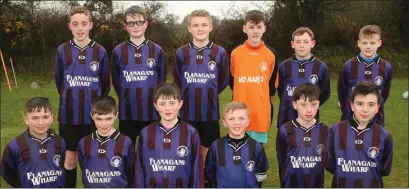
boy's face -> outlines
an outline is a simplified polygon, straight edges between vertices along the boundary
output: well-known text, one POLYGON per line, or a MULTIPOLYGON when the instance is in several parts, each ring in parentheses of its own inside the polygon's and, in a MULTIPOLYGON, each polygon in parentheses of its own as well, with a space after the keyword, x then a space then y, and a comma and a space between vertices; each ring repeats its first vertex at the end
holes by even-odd
POLYGON ((291 45, 295 52, 295 55, 298 57, 302 58, 307 57, 310 55, 311 51, 315 44, 315 40, 312 40, 308 33, 304 33, 304 34, 298 36, 294 36, 294 40, 292 42, 291 40, 291 45))
POLYGON ((112 113, 100 115, 96 114, 91 115, 91 116, 95 123, 97 129, 100 135, 107 136, 110 132, 112 129, 114 125, 114 123, 118 115, 118 111, 116 114, 112 113))
POLYGON ((264 22, 260 22, 257 24, 256 24, 253 22, 248 21, 244 26, 243 24, 243 32, 247 34, 248 38, 249 41, 253 43, 258 43, 260 42, 263 35, 266 29, 265 23, 264 22))
POLYGON ((192 17, 190 21, 190 25, 188 27, 188 31, 192 34, 193 40, 198 41, 204 41, 209 39, 209 34, 212 30, 213 28, 209 20, 211 18, 204 16, 194 16, 196 17, 192 17))
POLYGON ((157 110, 158 111, 160 116, 163 121, 169 121, 169 122, 174 120, 177 119, 178 114, 180 109, 183 104, 183 102, 181 99, 180 101, 170 96, 160 96, 154 105, 157 110))
POLYGON ((350 102, 351 108, 355 115, 355 118, 360 122, 370 122, 378 111, 379 110, 379 106, 377 96, 374 94, 369 94, 365 96, 361 95, 359 95, 355 96, 354 101, 350 102))
POLYGON ((305 99, 306 98, 302 97, 298 100, 292 103, 295 110, 297 110, 298 114, 298 118, 299 118, 307 122, 312 121, 315 117, 319 108, 319 100, 310 101, 309 98, 305 99))
POLYGON ((28 113, 28 111, 24 117, 24 121, 26 125, 28 125, 29 130, 31 135, 38 137, 38 136, 42 136, 47 133, 48 130, 53 121, 53 116, 51 112, 52 111, 47 110, 46 112, 44 108, 42 108, 41 111, 37 112, 38 111, 28 113))
POLYGON ((373 34, 375 35, 368 36, 360 35, 359 38, 358 42, 358 46, 360 49, 360 50, 365 57, 370 58, 374 57, 378 49, 381 45, 382 44, 382 40, 380 40, 380 36, 377 34, 373 34))
POLYGON ((249 124, 249 118, 248 111, 243 109, 238 109, 236 110, 231 110, 227 112, 226 113, 223 120, 223 124, 227 129, 230 137, 235 138, 233 137, 242 138, 244 135, 245 131, 249 124))
POLYGON ((126 17, 125 28, 128 33, 130 37, 135 38, 139 38, 143 37, 148 24, 148 21, 145 21, 144 17, 142 15, 138 14, 133 14, 135 15, 127 15, 126 17))
POLYGON ((69 28, 72 32, 73 35, 76 40, 81 42, 89 38, 89 32, 92 28, 93 26, 93 22, 90 22, 88 16, 82 13, 79 13, 75 14, 70 17, 70 21, 68 24, 69 28))

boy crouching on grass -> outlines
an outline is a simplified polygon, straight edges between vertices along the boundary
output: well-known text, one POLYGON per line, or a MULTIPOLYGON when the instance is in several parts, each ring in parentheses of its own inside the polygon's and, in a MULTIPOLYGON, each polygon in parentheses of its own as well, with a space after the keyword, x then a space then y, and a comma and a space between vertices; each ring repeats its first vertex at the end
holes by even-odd
POLYGON ((248 188, 261 187, 261 182, 267 178, 267 172, 269 165, 263 146, 258 142, 250 137, 245 131, 249 124, 249 114, 247 106, 243 103, 239 102, 233 102, 225 105, 224 112, 223 125, 228 129, 228 135, 213 142, 209 149, 207 156, 205 165, 206 181, 206 187, 225 188, 248 188))
POLYGON ((91 116, 95 123, 97 130, 91 134, 81 139, 78 146, 79 158, 80 165, 82 172, 82 180, 85 188, 119 188, 132 187, 132 180, 134 172, 133 168, 134 156, 134 146, 130 138, 122 134, 113 127, 118 114, 116 102, 111 96, 102 96, 97 98, 92 102, 91 109, 91 116))

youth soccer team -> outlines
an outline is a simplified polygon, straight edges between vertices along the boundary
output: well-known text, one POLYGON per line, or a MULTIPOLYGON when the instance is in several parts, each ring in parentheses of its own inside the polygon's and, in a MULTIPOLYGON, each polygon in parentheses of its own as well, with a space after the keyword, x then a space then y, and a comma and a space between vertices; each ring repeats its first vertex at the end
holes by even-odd
POLYGON ((392 77, 392 66, 376 53, 381 44, 381 29, 374 24, 361 27, 358 43, 361 53, 344 63, 338 79, 337 90, 342 113, 341 121, 330 127, 319 120, 318 109, 330 98, 330 80, 326 64, 311 53, 315 43, 313 31, 306 27, 299 27, 292 35, 291 45, 295 52, 293 56, 280 64, 276 62, 276 52, 261 40, 266 28, 264 14, 256 10, 249 11, 245 17, 243 30, 249 38, 228 54, 223 48, 209 40, 209 34, 212 30, 211 15, 205 10, 193 10, 188 19, 188 29, 194 39, 178 49, 175 58, 173 84, 166 83, 166 58, 162 48, 144 36, 148 23, 144 8, 133 6, 124 11, 123 26, 129 34, 129 39, 116 46, 110 57, 101 45, 89 38, 89 32, 93 26, 90 10, 78 5, 70 11, 68 25, 73 35, 73 39, 59 46, 55 60, 55 80, 60 98, 58 115, 59 136, 49 127, 53 121, 52 106, 47 98, 35 97, 25 102, 24 121, 29 128, 8 143, 3 152, 1 168, 1 175, 11 187, 60 187, 75 188, 79 162, 84 187, 145 187, 149 188, 202 187, 261 187, 261 183, 266 180, 269 163, 263 145, 268 142, 268 132, 273 119, 273 97, 277 91, 280 102, 277 125, 276 149, 281 187, 324 187, 324 169, 333 174, 332 187, 384 187, 382 177, 390 174, 392 165, 393 139, 384 124, 384 104, 388 98, 392 77), (222 122, 229 133, 220 138, 219 113, 219 95, 229 84, 233 92, 232 102, 224 106, 222 122), (113 86, 119 100, 118 104, 109 96, 111 77, 113 86), (119 131, 113 128, 115 119, 119 119, 119 131))

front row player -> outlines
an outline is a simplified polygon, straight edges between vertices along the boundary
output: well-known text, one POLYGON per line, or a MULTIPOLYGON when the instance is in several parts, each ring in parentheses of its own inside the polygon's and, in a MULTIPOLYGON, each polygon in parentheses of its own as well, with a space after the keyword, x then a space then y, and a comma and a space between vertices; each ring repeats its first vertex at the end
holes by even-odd
POLYGON ((382 177, 390 174, 392 166, 393 148, 393 140, 391 134, 385 129, 375 122, 374 116, 378 111, 380 106, 381 98, 378 88, 374 83, 364 81, 357 84, 353 90, 350 104, 353 114, 349 120, 345 120, 333 125, 328 134, 328 148, 325 153, 324 166, 329 172, 333 174, 332 187, 351 188, 363 188, 374 188, 383 187, 382 177))
POLYGON ((144 128, 141 132, 137 142, 137 148, 135 156, 135 172, 134 187, 139 188, 193 188, 204 187, 204 177, 202 152, 200 148, 200 139, 198 133, 195 128, 177 117, 180 109, 183 103, 179 89, 176 85, 164 83, 157 86, 154 95, 154 105, 160 116, 160 120, 144 128))
POLYGON ((91 108, 91 116, 95 123, 97 130, 91 134, 81 139, 78 146, 79 161, 82 172, 82 180, 85 188, 103 188, 107 187, 112 188, 119 188, 132 187, 133 182, 128 182, 133 179, 134 171, 133 167, 134 157, 134 147, 133 143, 129 137, 122 134, 114 128, 114 122, 118 116, 117 106, 115 100, 109 96, 97 97, 92 103, 91 108))
POLYGON ((247 106, 243 103, 239 102, 233 102, 226 105, 224 109, 224 115, 223 124, 227 129, 229 134, 213 142, 208 151, 205 165, 206 181, 206 187, 225 188, 254 188, 261 187, 261 182, 267 178, 267 172, 269 165, 263 146, 258 142, 250 137, 245 131, 249 124, 249 114, 247 106))
POLYGON ((297 111, 298 115, 296 119, 291 120, 279 127, 277 146, 277 157, 279 164, 279 172, 281 187, 286 188, 322 188, 324 183, 324 170, 322 158, 327 139, 328 127, 324 124, 315 118, 320 105, 320 90, 317 85, 309 83, 305 83, 298 86, 294 92, 294 98, 292 104, 293 108, 297 111))
POLYGON ((64 140, 53 131, 50 127, 53 120, 52 107, 47 98, 35 97, 26 102, 25 107, 25 112, 24 121, 28 127, 27 130, 16 137, 7 144, 3 152, 1 170, 1 175, 10 186, 16 188, 65 188, 63 169, 63 164, 65 156, 66 146, 64 140))

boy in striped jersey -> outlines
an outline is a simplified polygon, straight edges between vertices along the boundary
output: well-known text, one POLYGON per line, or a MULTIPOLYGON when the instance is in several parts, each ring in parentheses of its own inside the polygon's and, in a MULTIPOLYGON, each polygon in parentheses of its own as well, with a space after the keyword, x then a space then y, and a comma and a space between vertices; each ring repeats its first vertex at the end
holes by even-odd
POLYGON ((72 8, 69 14, 69 21, 68 25, 73 35, 73 39, 61 45, 57 49, 57 54, 55 58, 55 81, 60 98, 58 119, 59 123, 59 133, 67 143, 67 147, 66 158, 64 164, 67 187, 74 188, 76 184, 76 167, 78 160, 77 146, 80 139, 96 130, 90 115, 92 102, 96 97, 101 96, 108 95, 110 88, 110 68, 107 54, 104 48, 93 40, 89 39, 89 32, 92 28, 93 24, 90 11, 85 7, 81 6, 77 6, 72 8))
POLYGON ((317 85, 309 83, 305 83, 300 85, 295 89, 292 104, 293 108, 297 111, 298 115, 297 117, 279 127, 277 143, 277 157, 279 164, 279 172, 281 187, 290 188, 322 188, 324 183, 324 170, 322 158, 326 144, 328 129, 326 125, 315 118, 319 108, 320 90, 317 85))
POLYGON ((378 48, 382 45, 381 34, 381 30, 379 26, 375 25, 366 25, 360 29, 359 38, 357 44, 361 52, 355 57, 347 61, 343 66, 338 78, 337 93, 338 91, 338 99, 342 110, 341 120, 348 120, 351 118, 352 114, 351 106, 349 105, 353 88, 359 81, 368 81, 376 84, 381 95, 379 110, 375 116, 376 123, 377 123, 384 127, 384 104, 387 100, 389 95, 391 84, 393 71, 390 63, 380 57, 377 53, 378 48))
POLYGON ((223 125, 227 128, 228 134, 224 137, 213 142, 208 152, 205 165, 206 183, 207 187, 224 188, 250 188, 261 187, 261 182, 267 178, 267 171, 269 167, 268 160, 263 147, 259 142, 249 137, 245 130, 249 124, 249 114, 246 104, 239 102, 233 102, 225 105, 224 112, 223 125))
POLYGON ((229 76, 229 65, 228 58, 224 49, 209 40, 209 34, 212 30, 211 14, 208 11, 199 9, 192 12, 188 18, 188 29, 193 38, 192 42, 179 48, 176 53, 174 68, 174 81, 181 89, 183 104, 180 113, 181 118, 196 128, 200 136, 203 154, 205 156, 211 143, 220 137, 219 112, 219 94, 225 89, 228 84, 229 76))
POLYGON ((156 110, 153 106, 153 90, 157 85, 166 81, 166 74, 165 55, 161 47, 152 41, 145 38, 145 31, 149 23, 148 23, 145 10, 139 6, 132 6, 124 11, 124 26, 129 35, 129 39, 123 42, 114 48, 111 59, 112 81, 115 91, 119 99, 119 129, 121 133, 129 136, 134 144, 137 137, 143 128, 159 118, 156 110))
POLYGON ((79 161, 82 172, 82 181, 85 188, 119 188, 132 187, 133 182, 132 181, 134 173, 133 165, 134 159, 134 146, 130 138, 122 134, 114 128, 114 122, 118 116, 117 106, 115 100, 109 96, 103 96, 95 99, 92 104, 91 116, 95 123, 97 130, 91 134, 80 140, 78 147, 79 157, 79 161))
POLYGON ((384 185, 382 177, 390 175, 393 159, 393 139, 391 134, 383 127, 376 123, 375 116, 379 109, 382 98, 377 85, 371 82, 363 81, 354 86, 352 93, 351 100, 349 104, 353 114, 349 120, 342 121, 333 125, 328 134, 328 148, 324 154, 324 165, 327 170, 333 174, 332 187, 345 188, 382 188, 384 185))
POLYGON ((180 109, 183 104, 178 86, 171 84, 164 83, 159 85, 156 89, 154 96, 155 103, 154 106, 158 111, 160 116, 160 120, 151 124, 143 129, 138 140, 135 161, 135 171, 134 187, 141 188, 193 188, 204 187, 204 177, 202 153, 200 149, 200 140, 199 135, 194 127, 177 117, 180 109))
POLYGON ((50 127, 53 120, 52 107, 47 98, 35 97, 25 102, 24 121, 28 127, 26 131, 17 136, 7 144, 3 152, 1 168, 1 175, 10 186, 16 188, 65 188, 63 169, 63 165, 66 147, 64 140, 53 131, 50 127))
MULTIPOLYGON (((321 60, 315 57, 311 52, 312 49, 315 45, 314 34, 310 28, 306 27, 300 27, 293 32, 292 37, 291 45, 295 52, 292 57, 282 62, 279 66, 279 81, 277 90, 280 101, 277 125, 278 129, 282 125, 297 118, 297 113, 292 104, 293 100, 294 90, 300 85, 307 82, 317 85, 321 91, 319 97, 319 106, 321 106, 330 98, 330 82, 329 73, 326 64, 321 60)), ((317 119, 319 119, 319 110, 316 115, 317 119)))

